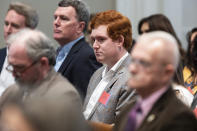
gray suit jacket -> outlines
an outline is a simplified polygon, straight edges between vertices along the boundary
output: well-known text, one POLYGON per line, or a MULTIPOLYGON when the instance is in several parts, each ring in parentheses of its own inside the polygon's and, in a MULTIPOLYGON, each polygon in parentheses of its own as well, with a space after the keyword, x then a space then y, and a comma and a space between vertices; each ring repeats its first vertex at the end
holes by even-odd
MULTIPOLYGON (((127 89, 127 88, 126 84, 130 74, 129 73, 127 67, 130 61, 131 57, 129 55, 123 62, 119 68, 118 69, 111 81, 108 84, 104 90, 105 91, 109 94, 110 94, 110 96, 108 100, 106 105, 101 104, 103 103, 97 102, 96 105, 91 113, 90 117, 87 119, 89 120, 102 122, 110 124, 113 123, 120 111, 120 110, 124 104, 125 104, 128 99, 132 98, 133 94, 133 90, 127 89)), ((96 71, 91 78, 89 83, 86 97, 84 103, 84 110, 85 110, 91 96, 97 85, 98 85, 102 78, 102 73, 105 67, 106 66, 103 66, 96 71)))
MULTIPOLYGON (((80 97, 77 91, 76 90, 68 80, 52 69, 52 70, 44 80, 33 88, 31 90, 29 87, 25 90, 20 87, 16 84, 10 87, 5 91, 1 97, 0 102, 0 110, 2 111, 3 107, 9 102, 15 100, 23 101, 26 102, 37 99, 37 98, 45 100, 48 100, 48 104, 44 103, 40 100, 38 100, 36 104, 32 105, 41 105, 44 110, 40 109, 39 110, 44 112, 46 114, 40 113, 44 116, 38 115, 38 117, 46 118, 50 118, 47 120, 42 121, 42 123, 47 123, 47 125, 45 126, 54 127, 50 130, 55 130, 58 128, 63 130, 77 131, 86 130, 84 129, 86 125, 83 123, 86 123, 82 113, 82 106, 80 97), (42 105, 47 105, 43 107, 42 105), (73 106, 68 106, 71 105, 73 106), (49 109, 47 108, 50 107, 49 109)), ((32 107, 31 103, 29 103, 32 107)))

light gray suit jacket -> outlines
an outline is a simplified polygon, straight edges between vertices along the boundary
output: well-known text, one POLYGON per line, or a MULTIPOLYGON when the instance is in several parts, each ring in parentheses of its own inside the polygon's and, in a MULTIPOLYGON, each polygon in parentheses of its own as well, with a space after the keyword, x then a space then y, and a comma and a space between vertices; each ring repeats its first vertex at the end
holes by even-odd
MULTIPOLYGON (((120 111, 120 110, 125 103, 133 97, 134 91, 130 89, 128 89, 126 85, 127 83, 127 81, 130 75, 128 69, 128 65, 130 62, 131 57, 129 56, 122 62, 121 66, 120 66, 112 79, 105 88, 104 91, 106 91, 110 95, 106 105, 103 104, 98 101, 95 106, 88 119, 89 120, 94 121, 107 123, 109 124, 114 123, 115 120, 120 111)), ((91 96, 93 92, 101 80, 102 78, 102 73, 105 68, 105 66, 103 66, 96 71, 91 78, 88 86, 87 93, 84 103, 84 110, 85 110, 91 96)))

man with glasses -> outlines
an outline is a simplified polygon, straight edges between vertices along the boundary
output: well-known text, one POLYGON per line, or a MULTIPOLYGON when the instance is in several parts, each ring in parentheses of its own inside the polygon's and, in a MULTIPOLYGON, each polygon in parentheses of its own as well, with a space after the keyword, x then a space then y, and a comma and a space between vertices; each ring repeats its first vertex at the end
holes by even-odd
POLYGON ((175 94, 171 87, 173 76, 175 72, 179 62, 179 52, 178 45, 176 40, 173 36, 168 33, 160 31, 156 31, 158 32, 147 33, 139 37, 136 45, 131 53, 132 61, 129 67, 129 69, 131 76, 128 81, 128 86, 133 89, 135 89, 139 95, 135 104, 130 104, 126 107, 124 109, 120 116, 120 119, 117 120, 115 126, 115 131, 187 131, 197 131, 197 121, 191 110, 178 99, 175 94))
MULTIPOLYGON (((58 104, 57 108, 59 108, 57 114, 59 118, 56 122, 60 122, 66 119, 71 119, 69 118, 65 118, 64 111, 68 109, 74 111, 65 104, 67 103, 72 103, 72 107, 76 107, 78 113, 74 112, 74 113, 78 114, 77 118, 79 117, 81 122, 83 123, 82 114, 81 102, 80 97, 77 91, 68 80, 55 71, 53 67, 55 63, 55 58, 56 54, 55 45, 50 41, 48 37, 38 30, 23 29, 17 33, 12 35, 7 41, 9 45, 8 60, 9 64, 6 69, 11 72, 12 72, 14 77, 15 77, 16 83, 7 89, 3 94, 0 100, 0 109, 2 110, 3 106, 8 102, 12 100, 27 101, 27 100, 39 97, 49 99, 52 101, 55 100, 58 104)), ((83 128, 80 126, 75 125, 76 128, 83 128)), ((79 124, 78 122, 74 124, 79 124)))
MULTIPOLYGON (((27 28, 29 28, 33 29, 37 27, 39 19, 36 10, 29 6, 29 5, 19 2, 14 2, 9 5, 9 7, 7 13, 5 17, 4 24, 4 36, 5 42, 8 38, 8 36, 19 31, 20 30, 26 27, 27 28)), ((13 77, 12 74, 7 71, 6 68, 8 64, 7 60, 8 48, 6 47, 1 49, 0 50, 0 96, 6 88, 11 85, 15 82, 13 77)))

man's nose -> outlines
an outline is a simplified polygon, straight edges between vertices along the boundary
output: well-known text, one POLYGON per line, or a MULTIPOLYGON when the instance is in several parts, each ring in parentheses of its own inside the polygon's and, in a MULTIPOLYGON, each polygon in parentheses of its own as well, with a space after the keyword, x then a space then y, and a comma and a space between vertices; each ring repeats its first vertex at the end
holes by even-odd
POLYGON ((99 47, 99 45, 97 41, 95 40, 93 43, 93 47, 94 49, 98 49, 99 47))
POLYGON ((12 28, 11 24, 10 24, 6 26, 6 33, 11 33, 12 32, 12 28))
POLYGON ((57 25, 55 26, 60 25, 60 20, 58 16, 54 21, 54 25, 57 25))
POLYGON ((132 75, 133 74, 137 72, 137 65, 134 63, 130 63, 129 67, 129 71, 132 75))

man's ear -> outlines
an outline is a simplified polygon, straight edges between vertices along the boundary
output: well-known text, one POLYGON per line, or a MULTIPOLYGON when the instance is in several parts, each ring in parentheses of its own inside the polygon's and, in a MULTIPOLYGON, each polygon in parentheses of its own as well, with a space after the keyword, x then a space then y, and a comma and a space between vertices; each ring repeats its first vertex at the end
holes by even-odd
POLYGON ((116 40, 119 46, 123 46, 124 42, 124 37, 121 35, 120 35, 117 40, 116 40))
POLYGON ((172 78, 174 75, 175 70, 173 65, 169 64, 165 66, 165 73, 164 71, 165 76, 164 77, 165 81, 169 81, 169 78, 172 78))
POLYGON ((77 32, 80 33, 82 33, 85 27, 85 23, 86 22, 83 21, 79 22, 79 23, 77 32))
POLYGON ((45 65, 49 66, 49 61, 47 57, 41 57, 40 62, 42 66, 47 66, 45 65))

